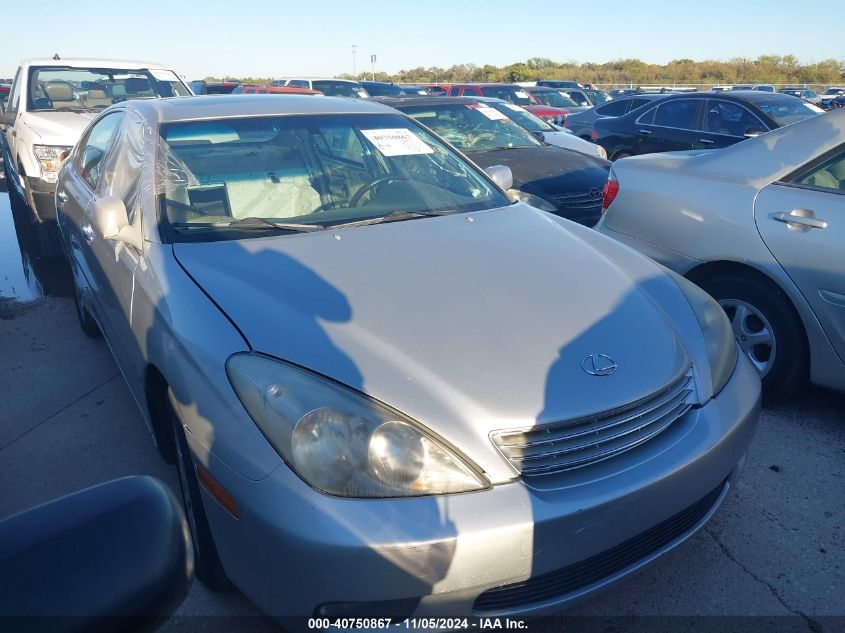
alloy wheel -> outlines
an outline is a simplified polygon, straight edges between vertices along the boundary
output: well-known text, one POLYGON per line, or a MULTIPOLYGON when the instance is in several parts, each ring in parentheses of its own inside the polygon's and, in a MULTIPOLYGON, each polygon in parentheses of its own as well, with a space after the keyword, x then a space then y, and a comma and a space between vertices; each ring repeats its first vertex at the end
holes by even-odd
POLYGON ((736 340, 742 351, 754 366, 761 378, 765 377, 769 372, 774 364, 777 351, 777 344, 773 328, 765 315, 752 305, 744 301, 733 299, 723 299, 718 302, 725 311, 731 323, 736 340))

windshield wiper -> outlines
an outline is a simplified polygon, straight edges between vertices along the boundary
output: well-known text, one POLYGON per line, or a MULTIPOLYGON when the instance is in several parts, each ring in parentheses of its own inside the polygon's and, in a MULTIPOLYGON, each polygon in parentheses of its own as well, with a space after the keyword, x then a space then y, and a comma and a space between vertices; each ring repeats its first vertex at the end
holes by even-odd
POLYGON ((289 223, 277 222, 268 219, 256 217, 248 217, 230 222, 183 222, 173 223, 172 226, 177 230, 193 228, 216 228, 221 229, 233 228, 243 230, 266 230, 270 229, 279 230, 290 232, 310 232, 322 230, 326 228, 324 225, 319 224, 289 223))
POLYGON ((343 228, 393 222, 402 221, 426 217, 442 216, 457 213, 458 209, 449 209, 445 210, 415 211, 397 210, 386 215, 334 225, 330 228, 343 228))

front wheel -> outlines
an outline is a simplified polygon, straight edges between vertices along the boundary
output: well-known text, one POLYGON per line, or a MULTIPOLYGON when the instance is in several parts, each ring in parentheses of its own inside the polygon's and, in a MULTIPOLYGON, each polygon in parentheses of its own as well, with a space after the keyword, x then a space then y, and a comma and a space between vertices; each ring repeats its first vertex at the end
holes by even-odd
POLYGON ((734 272, 719 275, 701 282, 700 286, 718 301, 725 311, 731 323, 737 343, 743 353, 756 369, 762 380, 764 401, 769 404, 787 399, 805 387, 809 373, 809 354, 802 322, 788 299, 779 288, 769 281, 748 273, 734 272))
POLYGON ((198 579, 212 591, 225 591, 230 585, 222 565, 205 512, 195 468, 186 439, 185 432, 171 403, 169 409, 173 427, 176 464, 184 510, 190 528, 194 554, 195 573, 198 579))

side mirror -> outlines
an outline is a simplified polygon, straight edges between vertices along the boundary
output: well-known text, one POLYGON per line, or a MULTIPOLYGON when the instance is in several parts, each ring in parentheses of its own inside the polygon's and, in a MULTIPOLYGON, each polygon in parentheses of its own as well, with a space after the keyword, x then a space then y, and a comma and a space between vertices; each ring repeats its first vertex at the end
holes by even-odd
POLYGON ((764 129, 759 127, 750 127, 745 131, 744 136, 746 138, 753 138, 767 132, 768 131, 764 129))
POLYGON ((493 165, 485 169, 485 171, 490 178, 502 189, 506 191, 513 187, 513 178, 511 169, 507 166, 503 165, 493 165))
POLYGON ((0 106, 0 123, 9 126, 13 126, 15 121, 15 112, 8 112, 5 107, 5 105, 2 106, 0 106))
POLYGON ((94 201, 94 214, 98 232, 106 239, 124 242, 131 245, 140 251, 142 247, 142 238, 137 228, 129 224, 127 211, 124 202, 119 198, 112 196, 103 196, 94 201))
POLYGON ((149 631, 174 612, 187 595, 193 577, 193 555, 188 528, 181 506, 167 486, 150 476, 133 476, 105 483, 55 500, 0 521, 0 617, 11 630, 27 630, 44 626, 52 631, 116 630, 149 631))

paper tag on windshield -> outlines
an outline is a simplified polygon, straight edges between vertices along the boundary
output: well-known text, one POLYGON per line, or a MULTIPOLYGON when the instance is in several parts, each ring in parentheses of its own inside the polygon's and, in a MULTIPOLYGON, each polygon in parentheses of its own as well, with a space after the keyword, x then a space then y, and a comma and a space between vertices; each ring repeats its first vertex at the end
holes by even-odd
POLYGON ((517 97, 526 99, 530 99, 530 97, 528 93, 524 91, 520 90, 519 90, 514 93, 517 97))
POLYGON ((496 109, 486 105, 481 104, 475 109, 491 120, 507 120, 508 118, 505 114, 496 109))
POLYGON ((392 129, 360 130, 362 134, 385 156, 399 156, 429 154, 434 152, 433 148, 428 145, 423 141, 411 130, 402 128, 392 129))
POLYGON ((161 81, 178 82, 179 80, 175 73, 173 71, 157 69, 150 69, 149 72, 156 80, 161 81))

